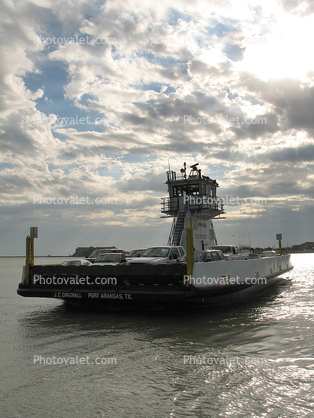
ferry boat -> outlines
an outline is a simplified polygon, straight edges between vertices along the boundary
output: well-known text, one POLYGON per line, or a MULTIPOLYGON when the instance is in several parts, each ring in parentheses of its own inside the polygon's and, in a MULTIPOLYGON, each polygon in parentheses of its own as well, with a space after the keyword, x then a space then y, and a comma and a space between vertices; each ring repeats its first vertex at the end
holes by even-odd
POLYGON ((225 260, 202 257, 202 261, 194 260, 194 253, 207 250, 218 245, 213 223, 213 219, 222 219, 225 212, 222 199, 217 196, 218 182, 202 174, 197 164, 192 165, 188 175, 185 162, 179 176, 172 170, 167 171, 168 197, 162 198, 161 207, 162 217, 173 218, 172 224, 165 253, 178 249, 177 253, 181 255, 185 251, 187 255, 170 260, 166 257, 168 262, 159 261, 155 263, 150 259, 145 262, 145 257, 115 265, 64 266, 60 265, 34 265, 34 241, 37 231, 31 228, 31 235, 27 237, 27 245, 26 264, 23 270, 23 276, 17 290, 18 294, 25 297, 42 297, 60 299, 75 304, 98 306, 113 308, 165 308, 199 306, 208 306, 239 301, 257 294, 276 282, 277 278, 293 268, 289 254, 283 255, 260 255, 249 253, 244 257, 239 254, 225 260))

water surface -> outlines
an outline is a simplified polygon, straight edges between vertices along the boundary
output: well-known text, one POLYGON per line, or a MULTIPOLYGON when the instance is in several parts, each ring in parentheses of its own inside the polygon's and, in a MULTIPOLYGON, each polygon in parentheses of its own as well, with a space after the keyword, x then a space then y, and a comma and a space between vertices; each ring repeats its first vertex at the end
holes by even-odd
MULTIPOLYGON (((239 304, 210 309, 192 309, 181 311, 123 312, 70 308, 63 301, 19 297, 16 292, 24 261, 20 258, 0 258, 1 308, 1 383, 0 395, 1 415, 7 417, 204 417, 314 417, 314 298, 314 254, 296 254, 291 257, 296 268, 283 276, 284 280, 254 300, 239 304), (70 359, 87 359, 95 364, 69 364, 70 359), (46 364, 54 358, 63 364, 46 364), (96 360, 105 363, 95 365, 96 360)), ((38 258, 35 264, 59 263, 66 259, 38 258)))

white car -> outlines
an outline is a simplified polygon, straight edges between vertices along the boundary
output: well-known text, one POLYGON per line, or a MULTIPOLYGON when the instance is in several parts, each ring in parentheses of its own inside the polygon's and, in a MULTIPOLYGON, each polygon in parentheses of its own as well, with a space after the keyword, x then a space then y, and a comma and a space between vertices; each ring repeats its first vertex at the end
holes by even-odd
POLYGON ((279 255, 275 252, 277 251, 263 251, 262 256, 263 257, 276 257, 279 255))
MULTIPOLYGON (((224 261, 226 260, 222 251, 220 250, 200 250, 194 252, 194 262, 203 262, 220 261, 224 261)), ((186 262, 186 254, 180 261, 182 262, 186 262)))
POLYGON ((231 245, 217 245, 209 248, 209 250, 219 250, 223 252, 225 259, 229 260, 233 260, 232 259, 240 254, 239 248, 237 246, 231 245))
POLYGON ((77 266, 86 265, 88 266, 93 264, 89 261, 85 259, 77 259, 75 260, 64 261, 64 262, 60 264, 63 266, 77 266))
POLYGON ((172 264, 177 262, 184 256, 185 252, 184 248, 180 246, 157 246, 155 247, 150 247, 144 252, 140 258, 134 258, 129 261, 129 264, 172 264))

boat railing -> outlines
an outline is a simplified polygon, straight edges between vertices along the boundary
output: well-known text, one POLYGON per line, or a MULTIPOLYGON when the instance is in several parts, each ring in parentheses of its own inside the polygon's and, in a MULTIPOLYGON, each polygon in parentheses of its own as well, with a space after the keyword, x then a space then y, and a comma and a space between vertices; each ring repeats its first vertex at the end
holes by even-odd
POLYGON ((169 247, 172 243, 173 235, 176 223, 176 219, 174 216, 172 223, 171 229, 169 235, 167 244, 169 247))
POLYGON ((193 196, 189 196, 189 207, 191 211, 198 210, 196 211, 205 210, 212 210, 223 211, 223 199, 217 196, 200 195, 197 195, 193 196))
MULTIPOLYGON (((212 197, 207 195, 190 195, 185 203, 186 203, 191 211, 199 211, 206 210, 219 211, 219 212, 224 210, 223 207, 224 206, 223 199, 217 196, 212 197)), ((166 213, 170 215, 174 215, 178 213, 179 208, 178 206, 180 197, 163 197, 161 204, 162 205, 161 212, 166 213)))
POLYGON ((162 204, 161 211, 162 213, 166 213, 173 216, 177 214, 179 209, 179 198, 173 198, 165 197, 160 199, 162 199, 161 206, 162 204))

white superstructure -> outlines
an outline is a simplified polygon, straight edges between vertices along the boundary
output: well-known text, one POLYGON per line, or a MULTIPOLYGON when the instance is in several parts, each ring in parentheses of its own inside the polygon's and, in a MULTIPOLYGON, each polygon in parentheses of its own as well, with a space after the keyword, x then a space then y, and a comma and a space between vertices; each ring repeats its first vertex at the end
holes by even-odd
POLYGON ((215 180, 201 174, 201 170, 197 168, 198 164, 191 165, 191 171, 187 177, 186 162, 180 171, 182 175, 178 179, 175 171, 167 171, 167 181, 169 197, 162 199, 162 207, 161 212, 170 217, 174 218, 168 241, 168 245, 181 245, 186 249, 186 236, 185 227, 190 225, 190 221, 192 222, 194 245, 195 250, 203 250, 217 244, 217 241, 212 219, 219 217, 224 213, 222 200, 216 195, 216 190, 219 186, 215 180))

